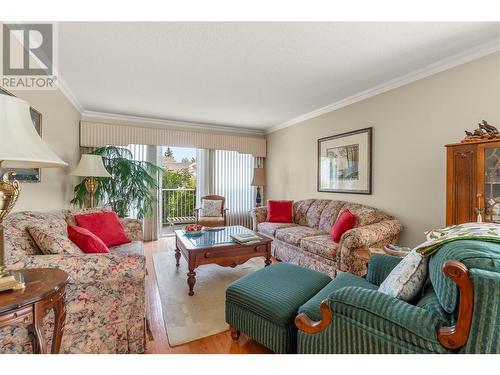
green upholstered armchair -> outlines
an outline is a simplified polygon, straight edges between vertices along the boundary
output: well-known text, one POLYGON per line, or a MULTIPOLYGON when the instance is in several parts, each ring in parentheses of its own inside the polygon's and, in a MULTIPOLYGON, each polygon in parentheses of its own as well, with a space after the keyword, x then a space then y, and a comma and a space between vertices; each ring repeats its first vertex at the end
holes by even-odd
POLYGON ((401 259, 386 255, 374 255, 370 261, 367 276, 363 278, 349 274, 341 274, 301 308, 295 321, 298 328, 298 353, 500 353, 500 244, 477 241, 464 240, 448 243, 430 257, 428 281, 418 297, 410 303, 389 296, 376 291, 380 284, 401 259))

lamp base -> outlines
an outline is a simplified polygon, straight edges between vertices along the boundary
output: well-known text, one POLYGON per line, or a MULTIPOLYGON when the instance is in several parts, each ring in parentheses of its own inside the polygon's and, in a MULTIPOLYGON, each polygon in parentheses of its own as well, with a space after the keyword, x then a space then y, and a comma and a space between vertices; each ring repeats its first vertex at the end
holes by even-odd
POLYGON ((262 200, 260 192, 260 188, 258 185, 257 189, 256 200, 256 207, 258 207, 262 206, 262 200))
POLYGON ((85 182, 85 186, 89 195, 89 204, 90 208, 94 208, 94 195, 99 185, 99 182, 93 177, 88 177, 85 182))
POLYGON ((4 218, 8 215, 16 203, 20 193, 20 189, 19 182, 16 180, 11 181, 10 178, 11 176, 15 176, 16 173, 12 171, 7 171, 3 176, 0 182, 0 266, 4 264, 4 243, 3 222, 4 218))

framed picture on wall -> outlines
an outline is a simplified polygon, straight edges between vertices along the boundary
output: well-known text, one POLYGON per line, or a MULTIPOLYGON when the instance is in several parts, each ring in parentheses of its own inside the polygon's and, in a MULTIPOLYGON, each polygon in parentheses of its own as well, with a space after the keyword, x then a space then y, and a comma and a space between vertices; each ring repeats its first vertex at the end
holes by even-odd
POLYGON ((325 192, 352 193, 359 194, 371 194, 372 176, 371 169, 372 147, 372 127, 318 139, 318 161, 317 182, 318 192, 325 192))
MULTIPOLYGON (((16 180, 22 183, 34 183, 41 182, 41 168, 9 168, 8 170, 16 171, 16 180)), ((42 114, 35 109, 30 106, 30 113, 33 124, 38 134, 42 137, 42 114)), ((0 88, 0 95, 16 96, 1 87, 0 88)), ((7 171, 8 168, 0 168, 0 176, 7 171)), ((19 145, 19 147, 23 147, 23 145, 19 145)))

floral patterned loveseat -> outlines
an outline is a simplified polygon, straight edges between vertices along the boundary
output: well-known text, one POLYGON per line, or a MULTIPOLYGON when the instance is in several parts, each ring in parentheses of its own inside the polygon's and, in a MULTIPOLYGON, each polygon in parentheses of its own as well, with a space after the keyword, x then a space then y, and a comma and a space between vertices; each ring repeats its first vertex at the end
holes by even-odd
MULTIPOLYGON (((66 318, 61 353, 142 353, 145 349, 145 258, 143 254, 142 225, 141 221, 130 219, 122 219, 128 238, 133 242, 110 249, 110 254, 85 254, 71 255, 67 254, 47 255, 42 254, 27 230, 27 226, 36 226, 45 230, 68 234, 66 219, 77 212, 41 213, 28 211, 10 214, 4 222, 5 232, 5 263, 9 269, 30 268, 60 268, 69 274, 70 280, 66 290, 66 318)), ((32 351, 25 326, 0 328, 0 353, 28 353, 32 351)), ((45 336, 50 346, 53 328, 53 313, 49 312, 44 321, 45 336)))
POLYGON ((273 254, 277 259, 320 271, 334 277, 338 271, 347 272, 358 275, 365 275, 367 268, 366 261, 356 256, 356 252, 362 249, 396 243, 400 232, 402 228, 399 220, 377 209, 364 205, 343 201, 319 199, 307 199, 294 202, 294 212, 293 223, 276 223, 266 222, 267 212, 267 207, 255 207, 251 212, 254 230, 269 237, 273 238, 272 247, 273 254), (355 227, 344 234, 338 244, 333 241, 330 235, 331 228, 340 213, 347 208, 358 218, 355 227))

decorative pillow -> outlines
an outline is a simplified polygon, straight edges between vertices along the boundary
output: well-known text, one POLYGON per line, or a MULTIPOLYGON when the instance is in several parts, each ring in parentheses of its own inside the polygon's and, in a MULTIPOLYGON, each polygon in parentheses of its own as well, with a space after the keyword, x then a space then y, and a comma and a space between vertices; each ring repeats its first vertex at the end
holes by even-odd
POLYGON ((78 225, 77 224, 75 218, 76 215, 91 214, 91 213, 102 212, 111 212, 113 211, 111 206, 110 205, 106 205, 106 206, 90 208, 75 208, 64 210, 63 211, 67 225, 74 226, 78 225))
POLYGON ((280 201, 276 200, 268 200, 267 210, 268 212, 266 220, 267 222, 286 223, 293 223, 293 201, 289 201, 283 200, 280 201))
POLYGON ((92 214, 80 215, 76 215, 75 218, 78 226, 87 229, 101 239, 107 247, 111 247, 125 244, 130 242, 120 221, 117 214, 114 212, 97 212, 92 214))
POLYGON ((220 217, 222 216, 221 212, 222 208, 222 200, 215 200, 203 199, 201 205, 200 216, 205 217, 220 217))
POLYGON ((428 268, 428 258, 424 258, 414 249, 402 259, 400 263, 396 266, 382 283, 378 290, 383 293, 402 300, 410 301, 419 293, 426 281, 428 268))
POLYGON ((43 229, 39 227, 35 226, 30 226, 26 228, 42 253, 46 255, 55 254, 68 254, 73 255, 82 254, 82 251, 69 240, 67 236, 54 231, 50 231, 49 229, 43 229))
POLYGON ((331 229, 330 233, 332 238, 335 243, 339 243, 343 234, 354 227, 356 223, 356 216, 351 213, 348 209, 344 209, 335 222, 331 229))
POLYGON ((109 250, 102 240, 87 229, 76 226, 68 226, 68 235, 69 239, 75 243, 84 253, 109 253, 109 250))

